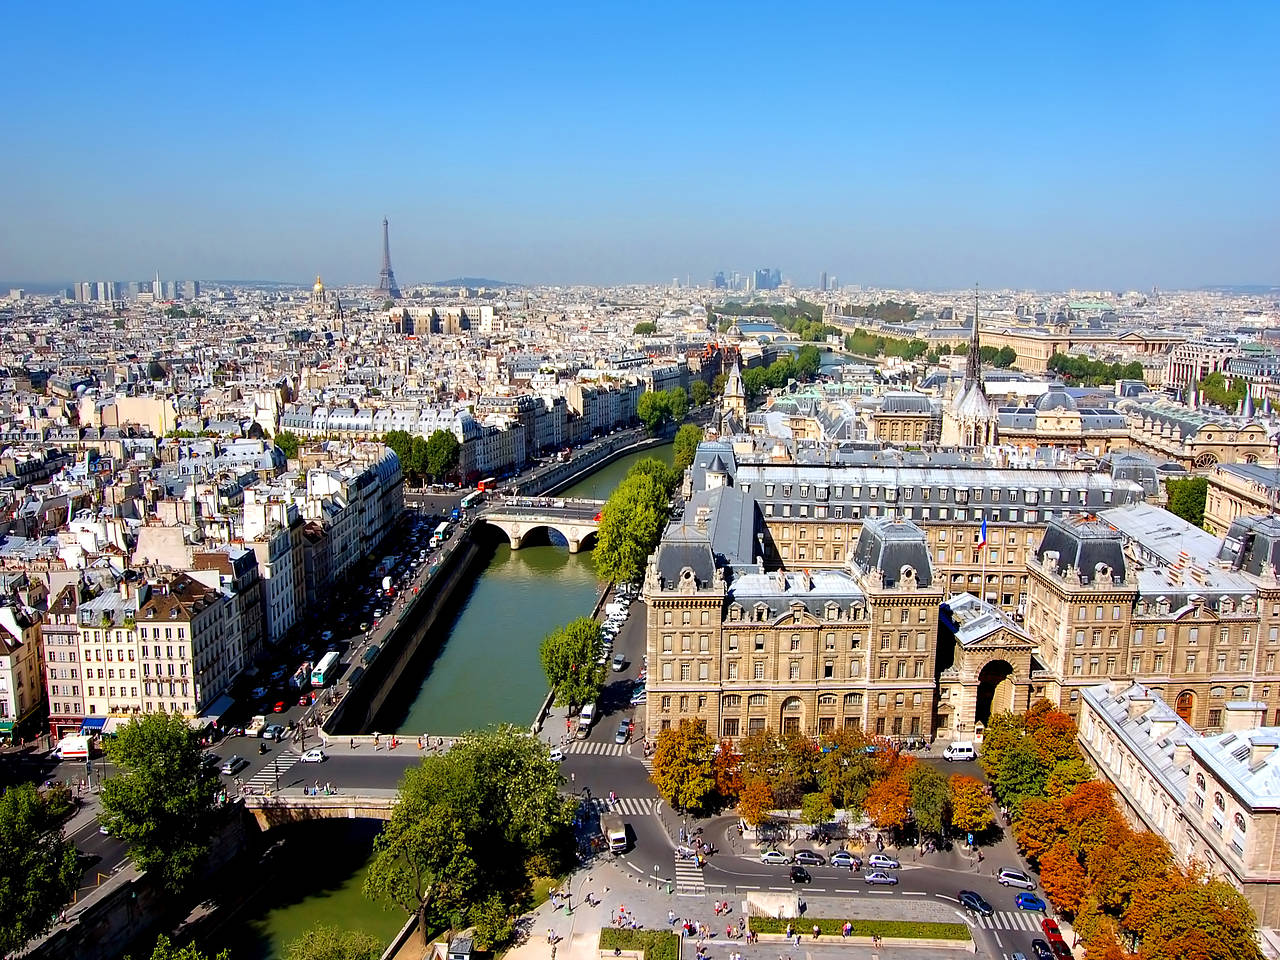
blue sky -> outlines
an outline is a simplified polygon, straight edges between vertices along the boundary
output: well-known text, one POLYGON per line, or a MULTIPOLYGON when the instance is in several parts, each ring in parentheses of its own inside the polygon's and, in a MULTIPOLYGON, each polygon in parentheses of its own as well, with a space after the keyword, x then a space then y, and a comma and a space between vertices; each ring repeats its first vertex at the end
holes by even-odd
POLYGON ((510 4, 479 4, 15 4, 6 9, 8 47, 0 63, 6 135, 0 154, 0 277, 33 281, 151 276, 303 280, 318 272, 334 283, 377 279, 380 217, 391 217, 393 263, 402 282, 468 275, 536 282, 652 282, 776 264, 794 282, 813 285, 822 269, 849 283, 930 287, 1141 288, 1280 281, 1280 3, 510 4))

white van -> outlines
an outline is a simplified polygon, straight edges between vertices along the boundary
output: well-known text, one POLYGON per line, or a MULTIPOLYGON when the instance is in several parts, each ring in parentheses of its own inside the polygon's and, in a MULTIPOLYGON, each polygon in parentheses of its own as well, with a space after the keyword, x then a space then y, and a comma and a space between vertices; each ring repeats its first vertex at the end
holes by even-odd
POLYGON ((948 761, 963 761, 974 760, 978 757, 974 744, 970 741, 958 741, 950 744, 943 750, 943 758, 948 761))
POLYGON ((584 739, 588 736, 591 726, 594 721, 596 713, 596 704, 593 702, 583 706, 580 712, 577 731, 577 738, 584 739))

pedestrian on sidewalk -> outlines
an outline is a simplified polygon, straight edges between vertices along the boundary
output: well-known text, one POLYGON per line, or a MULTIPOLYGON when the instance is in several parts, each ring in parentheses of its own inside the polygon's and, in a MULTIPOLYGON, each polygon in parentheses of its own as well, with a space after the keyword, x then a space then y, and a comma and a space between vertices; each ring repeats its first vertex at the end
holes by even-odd
POLYGON ((668 914, 668 921, 669 925, 674 925, 676 917, 673 910, 669 909, 668 914))

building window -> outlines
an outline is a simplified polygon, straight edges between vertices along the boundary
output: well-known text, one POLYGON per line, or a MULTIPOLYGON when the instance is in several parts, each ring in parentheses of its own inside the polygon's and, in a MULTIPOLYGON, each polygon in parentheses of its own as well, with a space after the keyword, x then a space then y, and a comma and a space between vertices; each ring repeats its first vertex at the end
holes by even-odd
POLYGON ((824 678, 829 679, 834 678, 834 662, 829 660, 824 662, 824 678))
POLYGON ((753 679, 757 680, 761 680, 765 679, 765 665, 764 661, 755 661, 753 665, 753 679))
POLYGON ((1213 708, 1208 711, 1208 725, 1211 727, 1217 727, 1221 726, 1222 710, 1217 708, 1213 708))
POLYGON ((725 718, 722 722, 723 736, 731 738, 739 736, 739 718, 725 718))
POLYGON ((800 661, 793 661, 795 660, 789 662, 789 679, 794 680, 799 680, 801 667, 800 661))

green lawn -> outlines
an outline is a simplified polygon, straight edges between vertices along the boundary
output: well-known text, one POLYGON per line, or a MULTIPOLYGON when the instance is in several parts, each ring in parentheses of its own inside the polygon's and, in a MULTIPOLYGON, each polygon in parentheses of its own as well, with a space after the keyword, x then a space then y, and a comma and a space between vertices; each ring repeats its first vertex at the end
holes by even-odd
POLYGON ((600 932, 599 948, 604 951, 616 949, 629 950, 643 950, 645 960, 677 960, 679 953, 679 938, 673 933, 667 931, 602 928, 600 932))
MULTIPOLYGON (((878 935, 886 939, 923 939, 970 940, 971 936, 966 925, 962 923, 850 919, 853 926, 853 935, 866 937, 878 935)), ((749 922, 751 931, 761 934, 785 934, 788 922, 808 939, 812 933, 812 928, 817 925, 822 935, 840 937, 845 920, 841 919, 806 917, 790 920, 765 917, 752 917, 749 922)))

